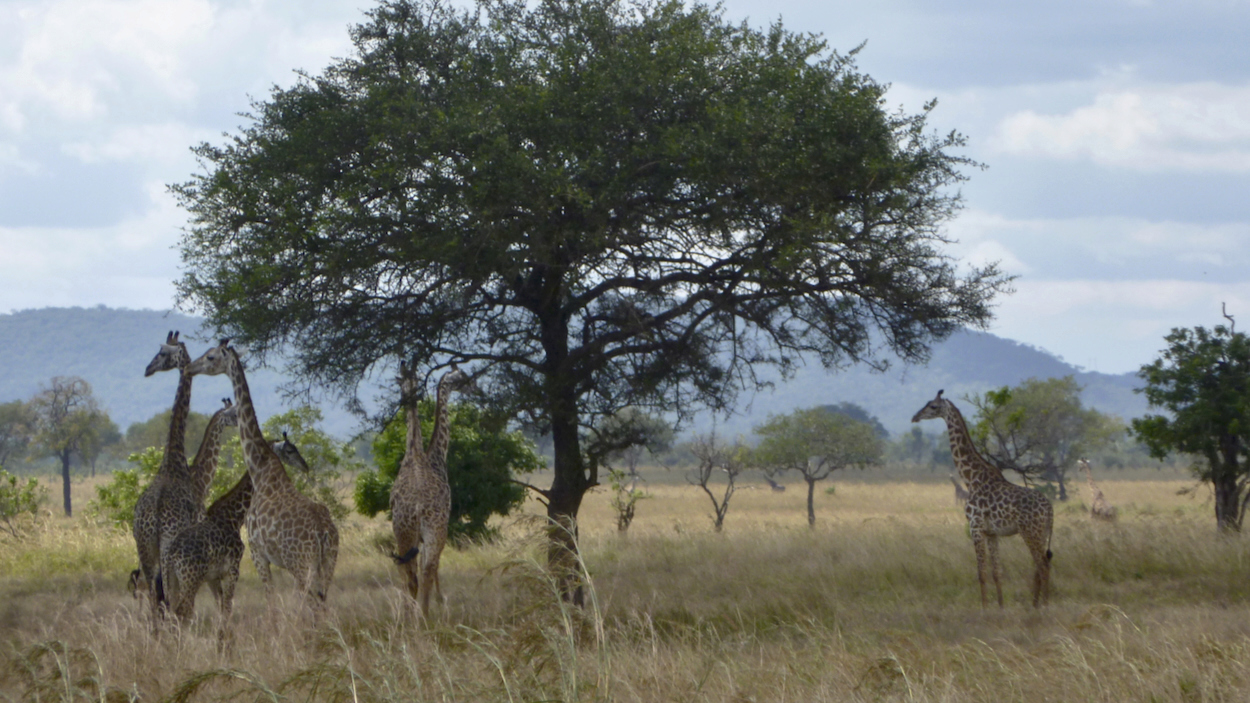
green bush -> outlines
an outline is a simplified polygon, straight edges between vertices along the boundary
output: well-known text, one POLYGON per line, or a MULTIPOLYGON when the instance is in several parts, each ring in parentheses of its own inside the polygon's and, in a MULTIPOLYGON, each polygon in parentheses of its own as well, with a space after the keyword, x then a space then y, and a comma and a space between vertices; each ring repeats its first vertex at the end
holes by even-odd
POLYGON ((142 451, 129 454, 127 461, 135 466, 134 469, 113 471, 111 480, 107 483, 96 487, 97 498, 88 503, 87 511, 90 515, 107 520, 120 528, 129 530, 133 525, 135 505, 142 493, 152 481, 159 469, 163 458, 163 447, 150 447, 142 451))
POLYGON ((47 489, 39 485, 37 479, 31 478, 24 483, 20 482, 18 477, 0 469, 0 519, 6 531, 16 538, 21 536, 22 530, 23 515, 29 515, 32 520, 37 517, 39 506, 47 499, 47 489))

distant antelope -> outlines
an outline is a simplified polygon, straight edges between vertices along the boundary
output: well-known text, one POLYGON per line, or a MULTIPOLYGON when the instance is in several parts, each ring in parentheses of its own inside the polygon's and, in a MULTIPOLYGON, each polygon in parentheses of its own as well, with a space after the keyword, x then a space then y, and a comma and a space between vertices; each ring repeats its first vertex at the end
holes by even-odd
POLYGON ((769 476, 765 476, 765 480, 769 485, 772 491, 777 492, 783 492, 787 489, 785 486, 777 483, 769 476))

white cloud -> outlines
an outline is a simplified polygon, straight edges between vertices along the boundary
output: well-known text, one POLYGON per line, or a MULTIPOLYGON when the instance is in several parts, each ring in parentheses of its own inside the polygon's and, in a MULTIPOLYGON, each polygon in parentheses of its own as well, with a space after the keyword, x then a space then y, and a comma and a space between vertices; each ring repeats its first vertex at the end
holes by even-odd
POLYGON ((1147 85, 1106 89, 1099 92, 1090 103, 1061 114, 1046 114, 1034 108, 1019 110, 1001 120, 991 146, 1005 154, 1067 160, 1088 160, 1103 166, 1149 171, 1250 172, 1250 86, 1230 86, 1211 83, 1193 83, 1177 85, 1147 85))
POLYGON ((162 162, 189 163, 191 159, 188 147, 215 136, 210 130, 195 130, 186 124, 175 122, 167 122, 162 124, 128 125, 119 127, 104 139, 92 142, 86 141, 68 142, 61 147, 63 152, 89 164, 113 161, 144 163, 162 162))
POLYGON ((151 183, 146 186, 151 205, 144 215, 108 227, 72 229, 68 228, 0 227, 0 279, 6 283, 0 289, 0 311, 50 306, 96 305, 137 308, 167 308, 173 301, 173 282, 178 276, 178 255, 173 246, 185 217, 159 183, 151 183))
POLYGON ((1221 284, 1169 279, 1118 281, 1021 279, 1016 283, 1017 293, 1001 299, 992 333, 1048 350, 1061 356, 1071 363, 1107 373, 1130 372, 1153 360, 1164 346, 1163 337, 1175 327, 1211 326, 1226 323, 1221 316, 1221 303, 1226 303, 1230 313, 1250 322, 1250 283, 1221 284))

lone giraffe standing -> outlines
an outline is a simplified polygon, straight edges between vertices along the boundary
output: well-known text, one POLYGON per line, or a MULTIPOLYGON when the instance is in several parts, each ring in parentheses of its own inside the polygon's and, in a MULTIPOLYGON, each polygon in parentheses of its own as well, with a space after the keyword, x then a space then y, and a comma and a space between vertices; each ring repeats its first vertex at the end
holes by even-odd
MULTIPOLYGON (((239 575, 239 567, 244 551, 240 531, 251 502, 253 485, 250 473, 245 472, 236 485, 208 508, 205 519, 179 533, 166 550, 159 576, 171 610, 183 624, 188 622, 194 614, 195 599, 201 586, 207 582, 216 600, 220 619, 218 631, 219 645, 224 646, 228 634, 234 591, 239 575)), ((283 462, 307 472, 309 468, 295 446, 285 437, 270 443, 283 462)))
POLYGON ((912 422, 937 418, 945 420, 950 441, 952 456, 960 476, 968 485, 969 498, 965 510, 976 554, 982 606, 987 605, 986 584, 986 561, 988 557, 1000 609, 1003 605, 1000 564, 998 557, 998 537, 1021 534, 1035 563, 1032 592, 1034 608, 1048 601, 1053 509, 1050 503, 1042 494, 1007 481, 1000 470, 982 457, 975 449, 962 414, 949 400, 944 399, 940 390, 935 397, 913 416, 912 422))
POLYGON ((154 626, 162 613, 160 604, 163 599, 157 589, 157 575, 163 550, 182 529, 199 521, 204 515, 203 498, 195 493, 185 456, 185 432, 190 403, 193 373, 189 370, 190 358, 185 345, 179 341, 177 332, 170 332, 156 355, 145 370, 145 377, 177 368, 179 380, 172 409, 168 437, 161 464, 156 475, 136 502, 132 533, 135 539, 140 567, 138 576, 132 574, 131 581, 137 587, 147 591, 154 626))
POLYGON ((1107 501, 1103 493, 1093 481, 1090 465, 1086 459, 1082 458, 1078 463, 1080 468, 1085 474, 1091 495, 1092 503, 1090 509, 1091 518, 1102 521, 1113 522, 1117 519, 1117 509, 1107 501))
POLYGON ((196 374, 214 375, 227 374, 233 385, 241 442, 253 488, 251 503, 245 519, 252 558, 265 588, 267 600, 271 602, 272 588, 271 563, 292 573, 298 590, 305 594, 316 614, 325 602, 336 564, 339 544, 339 534, 327 507, 301 494, 287 474, 279 456, 263 436, 251 398, 242 363, 227 338, 191 364, 189 368, 196 374))
POLYGON ((438 385, 434 424, 429 452, 424 451, 418 412, 419 387, 412 369, 401 363, 400 382, 401 402, 406 412, 407 434, 405 455, 391 490, 390 503, 396 550, 395 560, 406 577, 410 596, 419 601, 423 617, 428 617, 431 588, 442 598, 438 569, 447 536, 451 507, 451 494, 447 476, 446 459, 449 442, 448 403, 451 392, 465 388, 470 382, 467 374, 454 367, 441 378, 438 385))

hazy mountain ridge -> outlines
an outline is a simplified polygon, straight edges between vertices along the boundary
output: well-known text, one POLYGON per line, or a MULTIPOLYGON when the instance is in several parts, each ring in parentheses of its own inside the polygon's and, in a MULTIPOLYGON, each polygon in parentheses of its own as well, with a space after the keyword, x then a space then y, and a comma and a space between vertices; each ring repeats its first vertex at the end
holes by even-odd
MULTIPOLYGON (((770 414, 784 414, 796 408, 850 401, 867 408, 893 433, 908 430, 910 417, 940 389, 966 409, 962 396, 1017 383, 1031 377, 1046 378, 1072 374, 1084 388, 1085 405, 1128 419, 1145 413, 1145 400, 1132 390, 1141 383, 1134 374, 1114 375, 1083 371, 1044 351, 986 333, 963 331, 935 347, 929 364, 924 367, 896 364, 884 374, 860 367, 830 373, 816 364, 800 369, 795 378, 771 391, 743 396, 740 412, 717 426, 727 434, 747 434, 770 414)), ((180 330, 193 356, 199 356, 211 343, 200 319, 172 312, 102 308, 47 308, 0 315, 0 402, 29 399, 55 375, 77 375, 89 381, 101 403, 123 430, 132 422, 145 420, 170 406, 177 380, 172 372, 145 379, 142 372, 169 330, 180 330)), ((279 391, 286 378, 274 369, 250 369, 248 381, 263 418, 289 407, 279 391)), ((198 379, 193 388, 193 409, 210 414, 231 391, 227 378, 198 379)), ((326 430, 345 439, 360 429, 357 419, 339 406, 322 402, 326 430)), ((372 385, 361 389, 362 394, 375 395, 384 390, 372 385)))

